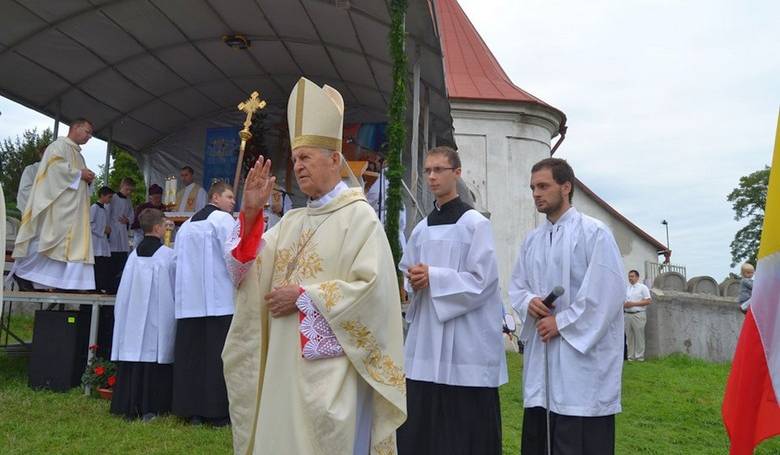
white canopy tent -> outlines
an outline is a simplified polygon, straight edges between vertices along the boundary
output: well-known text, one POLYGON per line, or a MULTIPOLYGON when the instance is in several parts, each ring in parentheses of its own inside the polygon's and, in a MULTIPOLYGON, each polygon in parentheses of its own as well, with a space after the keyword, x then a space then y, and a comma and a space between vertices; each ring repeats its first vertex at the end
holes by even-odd
MULTIPOLYGON (((239 126, 244 119, 235 106, 256 89, 268 102, 268 116, 282 121, 289 91, 301 75, 339 89, 347 107, 346 122, 384 122, 393 85, 388 40, 390 21, 388 0, 0 0, 0 94, 65 123, 83 115, 95 123, 95 136, 128 149, 139 161, 147 177, 157 182, 189 163, 199 174, 203 158, 206 127, 239 126), (223 35, 244 35, 252 44, 241 51, 225 45, 223 35)), ((410 0, 406 18, 406 46, 409 63, 408 148, 404 153, 412 189, 417 184, 417 150, 433 142, 452 142, 452 122, 445 84, 441 47, 432 4, 426 0, 410 0)))

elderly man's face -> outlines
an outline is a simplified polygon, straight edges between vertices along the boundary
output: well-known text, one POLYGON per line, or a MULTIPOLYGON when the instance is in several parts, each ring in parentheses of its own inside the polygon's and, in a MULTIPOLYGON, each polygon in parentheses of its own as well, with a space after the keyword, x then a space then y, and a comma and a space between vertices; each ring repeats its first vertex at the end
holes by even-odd
POLYGON ((304 193, 311 198, 317 198, 331 191, 340 178, 340 156, 337 152, 327 151, 312 147, 297 147, 292 152, 293 167, 296 179, 299 186, 304 193))
POLYGON ((181 170, 180 175, 180 177, 185 187, 186 186, 187 186, 193 182, 193 174, 191 173, 187 170, 181 170))

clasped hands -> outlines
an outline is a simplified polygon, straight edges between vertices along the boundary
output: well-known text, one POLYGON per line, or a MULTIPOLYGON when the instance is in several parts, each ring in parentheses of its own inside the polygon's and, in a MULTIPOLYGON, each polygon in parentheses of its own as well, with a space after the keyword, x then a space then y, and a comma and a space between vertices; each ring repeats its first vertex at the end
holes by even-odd
MULTIPOLYGON (((556 320, 552 313, 551 309, 547 307, 539 297, 535 297, 529 302, 528 313, 529 315, 537 320, 536 325, 537 332, 544 343, 559 335, 559 333, 556 320)), ((552 306, 554 309, 554 304, 552 306)))
POLYGON ((409 268, 406 275, 414 291, 418 291, 425 288, 429 286, 429 269, 428 265, 424 264, 418 264, 409 268))

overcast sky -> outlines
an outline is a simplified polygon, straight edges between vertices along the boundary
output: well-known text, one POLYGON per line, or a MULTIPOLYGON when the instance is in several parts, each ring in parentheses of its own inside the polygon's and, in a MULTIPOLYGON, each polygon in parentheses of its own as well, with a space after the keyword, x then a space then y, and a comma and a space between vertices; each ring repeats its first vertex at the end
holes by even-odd
MULTIPOLYGON (((460 0, 461 4, 512 80, 520 87, 567 113, 570 132, 556 155, 569 160, 580 178, 604 199, 654 237, 666 243, 661 219, 669 220, 673 262, 688 267, 688 276, 711 275, 720 281, 730 270, 729 244, 741 224, 734 221, 732 208, 725 198, 741 177, 770 163, 780 98, 780 34, 775 20, 780 16, 780 1, 646 1, 460 0)), ((25 129, 51 127, 52 120, 0 97, 0 139, 18 134, 25 129)), ((104 158, 105 142, 93 139, 84 149, 88 165, 96 170, 104 158)))
POLYGON ((737 184, 740 177, 770 164, 780 100, 780 1, 649 1, 459 0, 462 7, 515 84, 566 113, 570 130, 556 156, 568 159, 583 182, 623 214, 661 242, 667 243, 661 219, 668 219, 673 262, 687 267, 688 276, 711 275, 719 281, 731 271, 729 245, 742 223, 736 223, 726 196, 737 184))

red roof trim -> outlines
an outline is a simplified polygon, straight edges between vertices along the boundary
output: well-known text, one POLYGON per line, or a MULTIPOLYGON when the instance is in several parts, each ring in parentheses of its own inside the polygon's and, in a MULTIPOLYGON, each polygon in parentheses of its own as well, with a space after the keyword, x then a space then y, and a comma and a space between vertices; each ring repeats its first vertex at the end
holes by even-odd
POLYGON ((577 188, 590 197, 600 206, 624 224, 631 230, 656 248, 659 253, 664 252, 668 252, 668 247, 661 243, 629 220, 596 194, 579 179, 575 178, 575 183, 577 188))
POLYGON ((433 0, 445 64, 445 77, 449 97, 453 99, 510 101, 528 102, 556 109, 540 99, 514 85, 456 0, 433 0))

